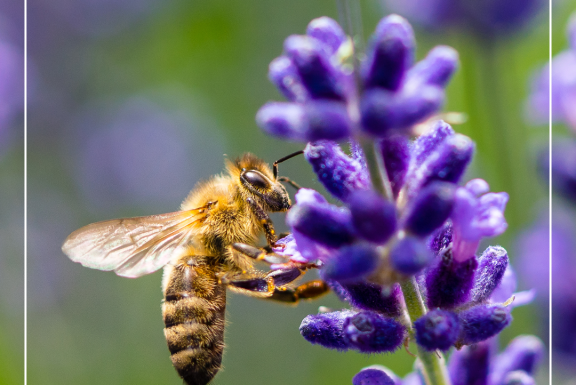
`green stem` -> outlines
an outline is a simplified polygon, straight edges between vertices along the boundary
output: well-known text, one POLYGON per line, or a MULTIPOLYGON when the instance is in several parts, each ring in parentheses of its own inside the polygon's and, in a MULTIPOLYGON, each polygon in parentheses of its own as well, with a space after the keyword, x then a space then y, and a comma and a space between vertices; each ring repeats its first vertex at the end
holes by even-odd
MULTIPOLYGON (((444 357, 440 352, 429 352, 425 350, 419 345, 417 345, 419 359, 422 363, 422 372, 427 385, 450 385, 450 380, 448 374, 444 357)), ((414 277, 400 283, 407 309, 411 322, 421 317, 426 314, 427 310, 419 290, 418 285, 414 277)), ((414 335, 414 331, 411 327, 409 331, 412 338, 414 335)))
POLYGON ((381 157, 376 150, 374 141, 367 138, 361 138, 359 141, 365 156, 367 166, 373 187, 382 196, 391 201, 394 201, 391 185, 381 157))

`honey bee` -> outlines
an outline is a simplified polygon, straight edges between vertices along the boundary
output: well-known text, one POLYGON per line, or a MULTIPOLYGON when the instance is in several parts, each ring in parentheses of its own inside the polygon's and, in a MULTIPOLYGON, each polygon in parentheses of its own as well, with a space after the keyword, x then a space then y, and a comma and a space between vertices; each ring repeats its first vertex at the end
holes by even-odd
POLYGON ((287 178, 278 177, 278 163, 302 153, 302 150, 274 162, 272 171, 265 162, 251 154, 246 154, 234 161, 226 161, 227 172, 200 183, 191 191, 181 206, 181 211, 158 215, 110 220, 88 225, 70 234, 62 246, 63 252, 72 260, 88 267, 108 271, 113 270, 117 275, 134 278, 150 273, 164 267, 162 285, 164 296, 162 310, 165 327, 164 332, 174 367, 187 385, 202 385, 209 383, 221 367, 224 344, 224 320, 226 301, 226 288, 239 293, 291 303, 303 298, 314 298, 328 291, 326 284, 319 279, 294 287, 290 284, 315 265, 289 261, 271 252, 277 240, 273 224, 267 212, 286 212, 292 204, 286 189, 280 182, 286 182, 299 187, 287 178), (262 260, 269 263, 283 263, 282 267, 267 273, 253 268, 254 260, 262 260), (268 247, 256 248, 257 239, 264 232, 268 247))

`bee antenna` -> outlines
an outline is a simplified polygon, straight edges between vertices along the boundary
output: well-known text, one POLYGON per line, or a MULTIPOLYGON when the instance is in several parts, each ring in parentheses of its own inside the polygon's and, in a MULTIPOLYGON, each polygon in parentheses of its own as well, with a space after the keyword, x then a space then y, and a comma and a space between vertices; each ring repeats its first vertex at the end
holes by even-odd
POLYGON ((278 174, 278 164, 290 159, 296 156, 304 153, 303 149, 299 151, 295 152, 284 157, 278 160, 273 163, 273 175, 275 180, 277 180, 278 174))

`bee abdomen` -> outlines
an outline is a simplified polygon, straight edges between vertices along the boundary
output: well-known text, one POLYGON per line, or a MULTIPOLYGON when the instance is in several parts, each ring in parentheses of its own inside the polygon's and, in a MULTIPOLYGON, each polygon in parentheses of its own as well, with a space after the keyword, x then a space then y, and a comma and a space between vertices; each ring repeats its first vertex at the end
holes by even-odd
POLYGON ((223 341, 224 337, 226 294, 225 287, 219 284, 213 270, 198 259, 188 261, 171 271, 165 292, 165 300, 162 306, 165 326, 164 332, 173 364, 178 373, 188 385, 205 385, 215 376, 221 366, 224 345, 223 341))

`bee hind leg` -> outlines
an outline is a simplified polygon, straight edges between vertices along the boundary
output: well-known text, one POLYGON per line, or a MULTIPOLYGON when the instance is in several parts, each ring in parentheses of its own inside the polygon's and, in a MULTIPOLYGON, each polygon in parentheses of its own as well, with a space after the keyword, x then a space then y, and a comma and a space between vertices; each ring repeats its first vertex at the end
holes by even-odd
POLYGON ((291 261, 272 252, 265 248, 259 248, 249 245, 240 243, 236 243, 231 246, 234 250, 253 259, 265 262, 274 265, 280 265, 280 268, 270 271, 263 279, 272 280, 272 285, 273 289, 272 294, 265 298, 286 303, 296 303, 301 299, 310 299, 318 297, 328 292, 330 287, 322 280, 315 280, 307 282, 296 287, 285 287, 301 277, 307 269, 319 267, 313 263, 300 263, 291 261))
POLYGON ((280 288, 276 287, 272 295, 266 299, 287 303, 296 303, 303 299, 315 299, 329 292, 329 287, 323 280, 314 280, 305 283, 294 288, 280 288))

